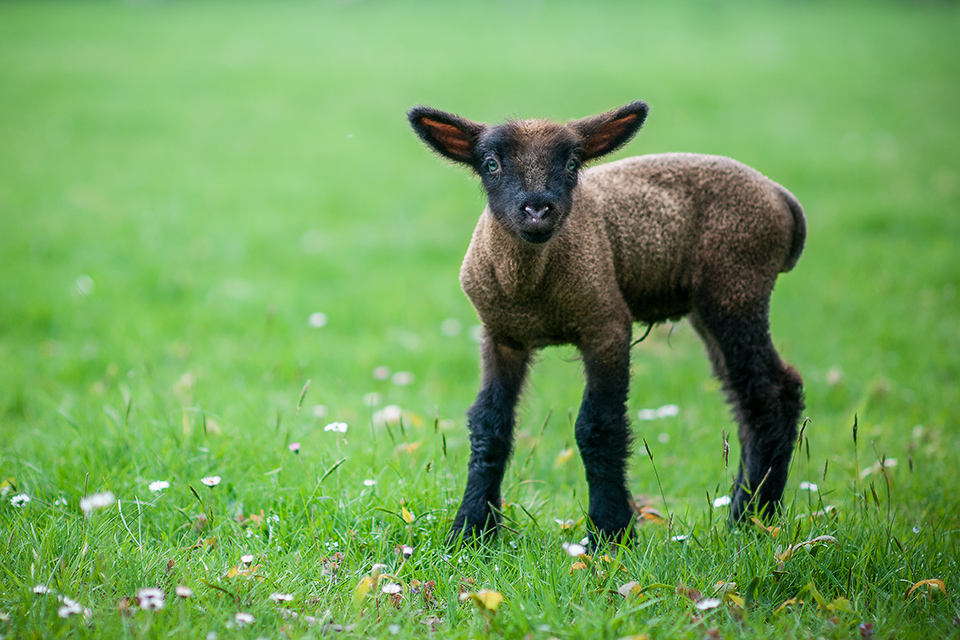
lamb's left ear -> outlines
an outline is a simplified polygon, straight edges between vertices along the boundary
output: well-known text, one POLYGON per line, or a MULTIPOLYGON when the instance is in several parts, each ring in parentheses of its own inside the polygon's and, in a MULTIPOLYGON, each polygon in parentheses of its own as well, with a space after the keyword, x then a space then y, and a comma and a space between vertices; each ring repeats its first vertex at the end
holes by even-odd
POLYGON ((628 142, 637 132, 643 124, 649 109, 644 101, 635 101, 616 109, 599 115, 571 121, 567 125, 580 135, 582 142, 582 155, 581 160, 585 162, 616 150, 628 142))
POLYGON ((428 146, 449 159, 475 167, 477 160, 474 153, 474 148, 485 129, 485 125, 471 121, 453 114, 428 107, 419 106, 410 110, 407 115, 410 123, 416 133, 428 146))

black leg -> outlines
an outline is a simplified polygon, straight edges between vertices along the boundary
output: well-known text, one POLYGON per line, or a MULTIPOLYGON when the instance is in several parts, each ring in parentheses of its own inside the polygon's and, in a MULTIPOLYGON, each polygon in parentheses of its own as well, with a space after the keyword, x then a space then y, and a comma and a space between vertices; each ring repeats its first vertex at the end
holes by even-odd
POLYGON ((626 467, 630 452, 631 439, 626 414, 626 402, 629 385, 629 360, 630 334, 628 326, 615 328, 596 340, 582 342, 579 346, 583 355, 586 378, 586 387, 576 425, 576 438, 584 464, 589 490, 589 516, 600 538, 619 539, 627 532, 634 517, 626 482, 626 467))
POLYGON ((451 542, 455 542, 462 536, 469 537, 495 531, 498 523, 496 514, 490 507, 499 508, 501 485, 506 464, 512 452, 515 409, 530 360, 530 352, 524 349, 512 348, 496 341, 488 335, 484 339, 481 351, 483 374, 482 386, 474 403, 468 411, 468 426, 470 430, 471 450, 465 493, 450 533, 451 542))
POLYGON ((773 346, 769 333, 767 304, 757 304, 753 313, 734 316, 723 312, 715 305, 699 304, 693 318, 694 325, 706 343, 717 375, 722 381, 739 423, 738 431, 741 447, 740 468, 735 482, 731 507, 731 519, 738 522, 751 510, 770 516, 779 506, 786 481, 790 459, 797 433, 797 426, 803 407, 802 380, 797 372, 783 362, 773 346))

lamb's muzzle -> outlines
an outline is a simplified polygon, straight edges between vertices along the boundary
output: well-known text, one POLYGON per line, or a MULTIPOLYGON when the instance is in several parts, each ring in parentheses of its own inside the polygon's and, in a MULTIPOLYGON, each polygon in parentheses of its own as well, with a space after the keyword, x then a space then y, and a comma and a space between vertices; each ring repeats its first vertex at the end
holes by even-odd
POLYGON ((633 517, 625 476, 631 441, 626 414, 632 322, 655 323, 687 316, 705 343, 715 374, 721 380, 739 424, 742 460, 734 483, 731 516, 737 522, 749 511, 772 514, 781 500, 803 403, 801 378, 775 351, 768 330, 769 299, 778 274, 793 268, 803 248, 806 232, 803 210, 793 194, 756 171, 729 158, 691 154, 647 155, 583 169, 583 164, 625 145, 643 124, 649 108, 640 100, 603 114, 562 124, 542 120, 510 121, 492 127, 424 106, 410 110, 408 117, 419 138, 441 155, 472 168, 479 175, 488 199, 461 268, 461 284, 484 324, 481 389, 468 414, 472 450, 464 497, 451 531, 453 538, 495 530, 504 468, 512 450, 515 409, 533 352, 549 344, 575 344, 582 354, 587 383, 575 428, 590 490, 589 515, 597 537, 619 538, 629 530, 633 517))

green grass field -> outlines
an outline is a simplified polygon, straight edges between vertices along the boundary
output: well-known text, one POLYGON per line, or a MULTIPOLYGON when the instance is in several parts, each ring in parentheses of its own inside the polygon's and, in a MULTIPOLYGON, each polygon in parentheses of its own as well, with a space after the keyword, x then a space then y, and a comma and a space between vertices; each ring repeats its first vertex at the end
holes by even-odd
POLYGON ((375 637, 648 638, 917 638, 960 637, 960 218, 960 5, 944 2, 703 2, 674 3, 405 3, 393 2, 1 3, 0 13, 0 637, 208 638, 375 637), (640 445, 632 459, 631 490, 664 516, 644 519, 631 546, 573 559, 561 545, 586 536, 586 486, 571 431, 583 384, 573 349, 547 350, 536 367, 519 414, 516 451, 505 481, 505 531, 484 547, 449 549, 443 541, 463 488, 468 447, 464 415, 479 385, 475 314, 457 286, 459 264, 483 202, 476 180, 427 153, 406 124, 405 110, 420 102, 490 122, 510 116, 581 117, 639 98, 652 105, 646 126, 621 155, 690 150, 736 157, 793 190, 806 208, 810 236, 798 267, 780 278, 771 306, 774 343, 805 378, 808 423, 793 463, 779 531, 726 527, 726 509, 711 502, 729 490, 738 452, 733 424, 696 336, 686 322, 659 327, 634 350, 630 415, 640 445), (458 597, 485 589, 504 597, 494 612, 458 597), (83 513, 81 499, 109 490, 117 502, 83 513), (677 416, 640 421, 640 410, 676 404, 677 416), (154 611, 138 590, 162 588, 166 605, 154 611), (723 432, 732 438, 729 466, 723 456, 723 432), (377 563, 388 578, 365 582, 377 563))

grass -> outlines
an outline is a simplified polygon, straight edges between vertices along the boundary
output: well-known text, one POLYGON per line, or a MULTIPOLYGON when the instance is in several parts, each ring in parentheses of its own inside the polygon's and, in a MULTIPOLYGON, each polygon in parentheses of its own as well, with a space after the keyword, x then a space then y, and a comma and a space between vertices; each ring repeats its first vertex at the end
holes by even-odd
POLYGON ((956 3, 703 3, 489 3, 5 3, 0 6, 0 521, 4 561, 0 570, 0 633, 5 637, 313 637, 339 628, 345 637, 422 636, 433 626, 441 637, 574 637, 729 638, 958 637, 958 569, 960 418, 960 159, 958 9, 956 3), (616 561, 570 558, 561 545, 584 537, 586 488, 571 434, 583 382, 571 349, 544 352, 526 393, 505 491, 508 530, 483 548, 448 549, 442 542, 462 490, 468 446, 462 417, 479 384, 473 312, 457 286, 456 272, 483 200, 469 177, 427 154, 406 126, 404 110, 421 102, 493 122, 507 115, 584 116, 639 97, 653 105, 648 124, 621 155, 680 150, 733 155, 789 187, 805 205, 811 232, 798 269, 782 277, 772 302, 774 342, 805 377, 808 424, 793 464, 780 530, 729 529, 713 499, 727 492, 738 451, 733 437, 728 467, 721 437, 735 431, 695 336, 685 323, 661 327, 635 349, 630 413, 642 445, 632 458, 631 489, 666 516, 643 521, 633 545, 616 551, 616 561), (396 604, 377 587, 355 604, 355 590, 377 562, 406 587, 396 604), (91 617, 59 618, 57 597, 32 593, 38 583, 89 608, 91 617), (496 590, 505 598, 495 613, 458 600, 460 591, 496 590), (162 611, 125 610, 144 586, 165 590, 162 611), (694 608, 720 581, 738 585, 717 609, 694 608), (108 490, 118 502, 84 516, 80 499, 108 490), (637 421, 640 409, 677 404, 678 417, 637 421), (414 374, 410 385, 372 377, 376 367, 414 374), (778 558, 789 546, 823 535, 835 538, 778 558), (402 422, 377 420, 388 405, 402 406, 402 422), (926 585, 907 590, 927 579, 942 579, 946 596, 926 585), (632 580, 642 592, 624 598, 616 590, 632 580), (194 589, 189 600, 173 595, 178 584, 194 589), (240 628, 235 613, 253 614, 255 622, 240 628), (350 425, 345 434, 323 429, 334 421, 350 425), (214 474, 223 481, 210 489, 199 481, 214 474), (271 602, 273 592, 293 594, 290 602, 271 602))

